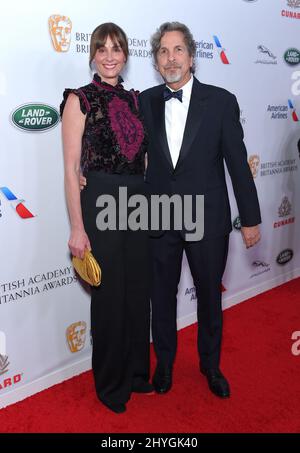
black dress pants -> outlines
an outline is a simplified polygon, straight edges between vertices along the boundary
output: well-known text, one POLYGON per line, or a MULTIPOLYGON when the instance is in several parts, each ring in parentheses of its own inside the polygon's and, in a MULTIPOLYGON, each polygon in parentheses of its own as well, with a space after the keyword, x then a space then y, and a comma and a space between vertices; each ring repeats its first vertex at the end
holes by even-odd
POLYGON ((152 258, 152 271, 153 279, 151 292, 152 314, 152 332, 154 345, 159 367, 172 367, 175 358, 177 342, 177 327, 176 323, 177 307, 177 291, 180 278, 183 251, 185 250, 196 290, 197 300, 198 335, 198 349, 201 366, 205 368, 215 368, 219 367, 221 344, 222 326, 221 286, 222 276, 225 268, 227 256, 229 235, 195 242, 185 242, 178 231, 167 231, 162 236, 149 239, 152 258))
POLYGON ((128 195, 144 194, 144 183, 142 175, 129 175, 107 174, 103 172, 89 172, 87 176, 87 187, 81 192, 81 201, 82 211, 85 228, 91 243, 92 252, 99 263, 102 271, 102 281, 100 287, 91 287, 91 327, 93 346, 92 365, 97 395, 102 400, 109 403, 125 403, 129 400, 132 388, 140 382, 149 380, 149 352, 150 318, 149 273, 149 239, 146 231, 99 231, 96 225, 96 217, 100 210, 96 205, 96 201, 99 195, 108 194, 114 197, 118 209, 118 195, 119 187, 127 187, 128 195))

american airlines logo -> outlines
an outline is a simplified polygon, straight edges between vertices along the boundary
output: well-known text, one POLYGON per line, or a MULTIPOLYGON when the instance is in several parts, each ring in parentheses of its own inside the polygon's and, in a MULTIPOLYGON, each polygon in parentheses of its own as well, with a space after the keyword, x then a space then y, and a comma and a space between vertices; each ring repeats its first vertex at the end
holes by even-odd
POLYGON ((26 219, 33 218, 34 216, 24 204, 24 199, 16 197, 14 193, 7 187, 0 187, 0 194, 4 195, 5 199, 10 202, 11 206, 22 219, 26 219))

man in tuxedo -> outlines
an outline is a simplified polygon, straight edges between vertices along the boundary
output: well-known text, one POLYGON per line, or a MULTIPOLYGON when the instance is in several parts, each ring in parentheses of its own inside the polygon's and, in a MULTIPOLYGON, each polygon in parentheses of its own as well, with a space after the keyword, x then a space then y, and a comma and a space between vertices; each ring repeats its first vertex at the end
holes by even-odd
POLYGON ((222 330, 221 283, 227 257, 229 234, 232 228, 229 201, 225 179, 224 164, 225 160, 232 182, 242 224, 242 234, 246 247, 251 247, 260 240, 259 225, 261 219, 256 189, 247 161, 247 154, 243 140, 243 133, 239 118, 239 107, 235 96, 224 89, 201 83, 193 76, 194 66, 195 45, 191 32, 184 24, 173 22, 162 24, 150 41, 156 67, 166 83, 144 91, 140 96, 140 105, 149 134, 148 163, 145 181, 151 194, 184 195, 204 194, 204 235, 202 240, 187 242, 184 227, 181 232, 174 229, 151 234, 151 244, 153 279, 151 299, 152 303, 152 330, 154 346, 157 358, 157 365, 153 378, 154 389, 159 393, 166 393, 172 387, 172 368, 176 353, 177 333, 176 319, 177 291, 181 270, 182 256, 185 251, 195 285, 198 302, 198 347, 200 362, 200 371, 206 376, 210 390, 216 395, 223 398, 230 396, 229 384, 219 368, 222 330))

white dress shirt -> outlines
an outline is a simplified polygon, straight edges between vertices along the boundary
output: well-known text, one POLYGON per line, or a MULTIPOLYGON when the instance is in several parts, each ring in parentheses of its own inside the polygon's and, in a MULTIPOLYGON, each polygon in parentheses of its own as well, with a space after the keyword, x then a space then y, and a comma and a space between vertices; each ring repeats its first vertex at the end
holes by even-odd
MULTIPOLYGON (((171 99, 165 102, 165 123, 167 139, 170 152, 174 168, 175 168, 179 155, 182 143, 185 127, 189 106, 190 101, 193 82, 193 75, 190 79, 181 89, 183 90, 182 102, 175 98, 171 98, 171 99)), ((171 91, 177 91, 170 89, 172 88, 168 87, 171 91)))

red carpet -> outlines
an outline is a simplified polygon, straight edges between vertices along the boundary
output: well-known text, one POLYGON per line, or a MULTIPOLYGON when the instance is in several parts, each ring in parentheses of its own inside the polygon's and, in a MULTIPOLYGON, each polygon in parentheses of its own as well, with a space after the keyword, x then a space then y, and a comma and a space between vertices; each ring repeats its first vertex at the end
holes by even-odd
MULTIPOLYGON (((232 393, 231 399, 221 400, 209 392, 205 378, 199 373, 196 349, 196 329, 194 325, 179 332, 178 351, 174 372, 174 382, 172 390, 168 394, 149 396, 133 394, 126 413, 118 415, 113 414, 101 405, 95 396, 91 372, 85 373, 16 404, 0 410, 0 431, 9 433, 24 432, 114 433, 133 432, 182 433, 221 432, 300 432, 300 356, 294 356, 291 352, 292 341, 291 336, 294 331, 300 331, 300 277, 286 284, 276 288, 225 311, 224 316, 224 333, 222 369, 230 381, 232 393)), ((152 353, 152 369, 154 366, 154 358, 152 353)))

